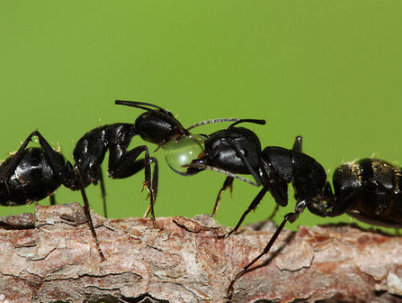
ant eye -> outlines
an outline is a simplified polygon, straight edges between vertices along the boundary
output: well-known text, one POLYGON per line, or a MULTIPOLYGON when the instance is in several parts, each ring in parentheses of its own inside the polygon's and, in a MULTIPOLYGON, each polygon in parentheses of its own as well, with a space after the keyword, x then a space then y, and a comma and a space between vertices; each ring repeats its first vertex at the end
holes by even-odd
POLYGON ((198 155, 201 154, 204 149, 204 142, 206 139, 206 137, 201 135, 192 135, 188 136, 183 136, 171 141, 161 147, 165 150, 165 159, 170 168, 177 173, 181 175, 191 175, 187 171, 187 167, 182 167, 182 165, 189 164, 192 162, 190 161, 197 159, 198 155))

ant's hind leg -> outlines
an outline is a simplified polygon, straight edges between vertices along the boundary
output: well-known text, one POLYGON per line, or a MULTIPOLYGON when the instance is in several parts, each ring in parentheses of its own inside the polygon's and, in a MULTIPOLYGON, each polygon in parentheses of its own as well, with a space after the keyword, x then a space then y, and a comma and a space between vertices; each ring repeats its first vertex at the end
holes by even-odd
MULTIPOLYGON (((38 136, 40 146, 42 147, 44 156, 48 162, 54 173, 60 176, 63 176, 63 172, 65 171, 64 166, 64 160, 57 151, 53 149, 43 136, 41 135, 39 131, 34 131, 28 136, 14 155, 12 159, 9 164, 5 167, 3 171, 0 172, 0 180, 8 180, 13 173, 20 162, 24 156, 24 152, 30 142, 34 136, 38 136)), ((5 182, 5 183, 7 187, 7 182, 5 182)))
POLYGON ((9 163, 0 173, 0 180, 4 181, 8 179, 12 174, 22 159, 24 155, 24 152, 28 145, 32 139, 32 137, 36 136, 40 133, 38 131, 34 131, 26 138, 20 147, 14 155, 12 159, 9 163))
POLYGON ((79 187, 84 203, 84 211, 88 221, 92 235, 95 241, 97 248, 99 254, 102 260, 106 260, 106 259, 101 249, 92 219, 90 212, 89 202, 84 188, 83 183, 82 175, 79 169, 77 168, 76 167, 75 171, 79 178, 79 187))
POLYGON ((104 181, 103 174, 101 166, 99 166, 99 183, 101 191, 101 195, 103 203, 103 205, 104 217, 106 218, 108 217, 107 210, 106 195, 106 191, 104 181))

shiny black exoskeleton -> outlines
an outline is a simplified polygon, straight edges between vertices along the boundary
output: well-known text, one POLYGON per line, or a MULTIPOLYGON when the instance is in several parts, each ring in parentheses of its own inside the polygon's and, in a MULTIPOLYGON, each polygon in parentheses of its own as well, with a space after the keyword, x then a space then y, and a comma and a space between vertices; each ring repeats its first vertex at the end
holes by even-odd
POLYGON ((214 214, 218 207, 223 191, 232 186, 233 180, 237 178, 257 186, 263 185, 261 189, 239 221, 235 228, 230 233, 237 231, 247 214, 259 204, 265 194, 270 191, 277 203, 281 206, 286 206, 288 202, 288 184, 292 182, 295 192, 295 197, 297 201, 294 214, 288 216, 289 221, 293 222, 306 207, 315 214, 321 214, 325 216, 326 210, 321 202, 324 196, 324 190, 326 182, 326 173, 322 166, 315 160, 302 152, 302 138, 298 136, 292 150, 274 146, 267 147, 261 151, 261 144, 256 134, 250 130, 242 127, 235 127, 238 123, 247 122, 255 122, 260 120, 240 120, 225 129, 211 134, 205 142, 205 149, 198 159, 192 161, 187 170, 193 173, 208 169, 224 173, 227 177, 218 195, 214 210, 214 214), (251 174, 255 182, 248 181, 237 174, 251 174))
MULTIPOLYGON (((379 226, 398 228, 402 228, 402 169, 383 160, 366 158, 356 161, 347 163, 340 166, 336 169, 333 175, 333 184, 334 192, 332 191, 330 183, 326 182, 323 190, 320 194, 322 197, 321 201, 313 204, 312 212, 323 217, 335 217, 345 213, 363 222, 379 226)), ((233 285, 245 272, 263 256, 269 252, 272 246, 282 230, 286 222, 294 220, 294 214, 298 212, 296 206, 296 212, 287 214, 282 222, 262 252, 256 257, 246 266, 232 279, 228 289, 228 297, 231 298, 233 291, 233 285)))
POLYGON ((269 251, 287 222, 295 222, 306 207, 315 214, 325 217, 328 212, 327 206, 323 201, 325 197, 325 191, 329 192, 325 170, 316 160, 302 152, 302 138, 298 136, 292 149, 273 146, 267 147, 261 151, 261 144, 256 134, 246 128, 234 126, 243 122, 257 122, 250 120, 240 120, 223 130, 211 134, 205 142, 205 149, 198 159, 188 165, 188 170, 193 173, 207 169, 217 171, 228 175, 218 195, 214 210, 215 214, 219 204, 222 193, 233 184, 234 178, 240 179, 256 186, 263 186, 260 191, 243 214, 234 229, 222 237, 226 237, 237 231, 249 212, 255 209, 269 190, 279 206, 286 206, 288 202, 288 184, 292 183, 294 189, 296 201, 295 211, 287 214, 262 253, 246 266, 232 280, 228 289, 228 296, 231 297, 234 283, 258 260, 269 251), (245 174, 252 175, 254 182, 242 178, 237 174, 245 174))
MULTIPOLYGON (((11 156, 1 163, 0 167, 0 171, 4 177, 0 182, 0 205, 12 206, 29 204, 33 202, 41 200, 48 196, 53 196, 53 192, 61 185, 63 181, 57 179, 57 177, 49 164, 49 161, 46 159, 42 148, 27 148, 22 155, 22 157, 17 167, 9 171, 14 174, 8 178, 7 169, 17 157, 15 155, 11 156)), ((59 153, 55 151, 54 153, 55 163, 61 163, 61 167, 64 167, 64 157, 59 153)), ((54 204, 53 200, 51 204, 54 204)))
POLYGON ((254 264, 263 256, 268 253, 287 222, 294 222, 306 207, 313 213, 322 217, 334 217, 346 213, 358 220, 376 225, 398 228, 402 227, 402 173, 400 168, 382 160, 374 159, 366 159, 344 164, 335 171, 333 178, 334 194, 328 181, 327 183, 325 170, 317 161, 302 152, 302 137, 297 137, 293 149, 287 149, 280 147, 267 147, 261 151, 260 144, 257 136, 248 129, 233 126, 241 122, 240 120, 228 128, 211 134, 205 142, 205 149, 199 158, 188 165, 190 171, 197 172, 208 169, 223 173, 228 176, 218 195, 215 211, 218 205, 223 191, 232 185, 234 178, 245 180, 237 174, 251 174, 256 182, 245 181, 257 186, 262 185, 262 188, 240 219, 234 229, 222 237, 227 237, 238 229, 248 213, 256 208, 267 191, 270 191, 279 206, 285 206, 288 201, 288 182, 293 184, 296 201, 295 211, 287 214, 262 252, 246 266, 232 279, 228 289, 228 296, 231 297, 234 283, 254 264))
MULTIPOLYGON (((105 195, 101 167, 106 151, 109 151, 108 176, 112 178, 126 178, 135 174, 144 168, 145 178, 144 187, 147 187, 150 198, 150 205, 146 214, 150 211, 151 217, 155 224, 155 218, 153 205, 157 195, 158 177, 158 166, 157 159, 150 156, 147 146, 141 145, 130 150, 127 149, 133 137, 139 135, 144 140, 156 144, 160 147, 177 137, 183 135, 188 135, 188 132, 170 112, 158 106, 143 102, 116 100, 115 104, 135 107, 146 111, 135 120, 134 124, 124 123, 117 123, 98 127, 88 132, 78 141, 74 150, 74 157, 75 163, 82 175, 83 183, 85 187, 92 183, 93 184, 101 183, 102 195, 104 199, 105 195), (151 163, 154 163, 153 177, 151 181, 151 163), (138 159, 143 152, 145 154, 144 158, 138 159)), ((106 213, 106 204, 104 200, 105 215, 106 213)))
POLYGON ((327 202, 328 212, 328 216, 334 217, 345 213, 363 222, 386 227, 398 228, 402 228, 402 175, 401 168, 383 160, 366 158, 356 161, 347 163, 340 166, 336 169, 333 175, 333 183, 334 195, 329 185, 326 190, 325 198, 327 202))
POLYGON ((85 193, 80 171, 69 162, 65 162, 63 155, 58 151, 52 148, 43 136, 37 131, 33 131, 26 139, 16 153, 12 155, 0 164, 0 205, 7 206, 12 206, 29 204, 33 202, 41 200, 50 195, 52 204, 54 204, 54 191, 62 185, 74 190, 80 190, 84 201, 84 210, 100 255, 104 260, 104 256, 100 248, 90 214, 89 203, 85 193), (29 143, 35 135, 39 140, 40 147, 27 147, 29 143))

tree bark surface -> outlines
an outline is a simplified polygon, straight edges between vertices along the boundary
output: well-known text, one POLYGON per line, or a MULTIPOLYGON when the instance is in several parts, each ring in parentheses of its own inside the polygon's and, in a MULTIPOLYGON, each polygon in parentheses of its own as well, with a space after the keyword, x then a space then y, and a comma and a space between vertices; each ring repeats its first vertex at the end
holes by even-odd
MULTIPOLYGON (((254 229, 249 227, 225 239, 216 238, 229 230, 205 215, 189 219, 183 217, 157 218, 158 228, 154 228, 151 220, 142 218, 106 219, 92 213, 99 241, 106 260, 102 261, 98 253, 83 211, 78 203, 56 206, 36 206, 35 223, 33 218, 22 214, 20 227, 17 217, 0 220, 0 302, 149 302, 191 303, 218 302, 227 302, 226 293, 231 279, 246 265, 262 251, 272 235, 272 228, 254 229), (14 229, 3 227, 14 223, 14 229)), ((336 226, 300 227, 297 233, 284 230, 276 242, 271 253, 260 260, 254 269, 246 273, 235 283, 232 301, 236 303, 295 302, 402 302, 402 238, 366 231, 348 225, 336 226)))

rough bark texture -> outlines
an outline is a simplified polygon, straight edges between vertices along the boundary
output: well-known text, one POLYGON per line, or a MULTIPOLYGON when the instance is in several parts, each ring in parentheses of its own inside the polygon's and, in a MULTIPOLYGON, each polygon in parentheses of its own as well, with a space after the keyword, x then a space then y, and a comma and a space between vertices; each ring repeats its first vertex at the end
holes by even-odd
MULTIPOLYGON (((99 241, 107 259, 102 262, 98 254, 82 209, 77 203, 67 205, 47 206, 36 205, 36 228, 27 229, 29 218, 22 216, 22 228, 10 229, 0 228, 0 301, 19 302, 187 302, 228 302, 225 298, 227 288, 233 276, 254 257, 259 254, 272 235, 272 231, 265 229, 256 231, 249 228, 226 239, 217 239, 216 235, 225 233, 226 228, 218 226, 209 216, 200 216, 190 220, 182 217, 158 218, 157 224, 160 229, 154 229, 151 220, 141 218, 107 219, 93 214, 99 241)), ((272 253, 257 264, 258 268, 247 273, 235 284, 232 302, 246 303, 253 302, 402 302, 402 243, 402 239, 377 233, 362 231, 357 228, 346 226, 301 227, 297 233, 284 231, 275 245, 272 253)), ((18 217, 6 222, 18 224, 18 217)))

